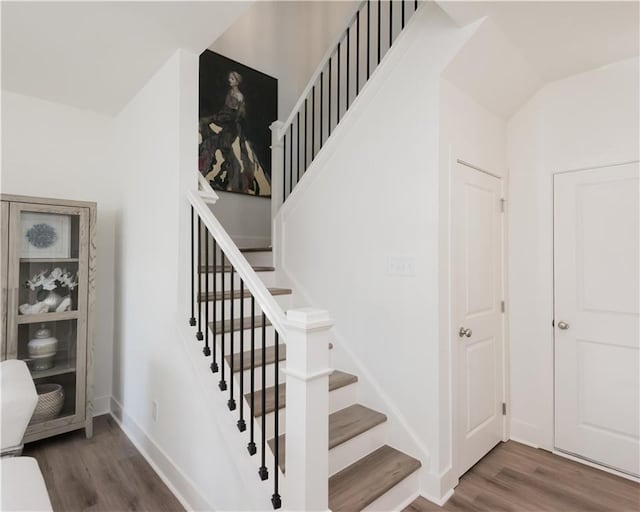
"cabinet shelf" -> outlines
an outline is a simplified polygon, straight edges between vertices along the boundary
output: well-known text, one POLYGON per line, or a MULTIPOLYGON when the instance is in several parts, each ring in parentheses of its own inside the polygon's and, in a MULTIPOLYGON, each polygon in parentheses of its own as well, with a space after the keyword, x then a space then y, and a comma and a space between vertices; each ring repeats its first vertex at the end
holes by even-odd
POLYGON ((64 312, 56 312, 27 315, 19 315, 17 319, 17 324, 27 324, 51 322, 64 320, 77 319, 79 318, 79 311, 66 311, 64 312))
POLYGON ((36 371, 31 371, 32 378, 35 380, 47 377, 59 375, 69 373, 74 373, 76 370, 75 362, 71 361, 66 361, 64 362, 57 362, 54 367, 46 370, 36 371))
POLYGON ((79 258, 20 258, 20 263, 75 263, 79 262, 79 258))

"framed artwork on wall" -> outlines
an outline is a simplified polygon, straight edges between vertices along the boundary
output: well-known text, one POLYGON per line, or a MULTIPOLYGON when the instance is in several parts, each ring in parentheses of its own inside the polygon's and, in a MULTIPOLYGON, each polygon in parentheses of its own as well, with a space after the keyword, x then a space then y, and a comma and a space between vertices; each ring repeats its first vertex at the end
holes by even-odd
POLYGON ((69 258, 71 246, 70 229, 71 231, 70 217, 66 215, 31 212, 23 212, 20 221, 20 229, 23 241, 20 251, 20 258, 69 258))
POLYGON ((214 189, 263 197, 271 197, 271 139, 270 124, 277 119, 277 79, 269 76, 209 50, 200 55, 199 88, 199 169, 214 189))

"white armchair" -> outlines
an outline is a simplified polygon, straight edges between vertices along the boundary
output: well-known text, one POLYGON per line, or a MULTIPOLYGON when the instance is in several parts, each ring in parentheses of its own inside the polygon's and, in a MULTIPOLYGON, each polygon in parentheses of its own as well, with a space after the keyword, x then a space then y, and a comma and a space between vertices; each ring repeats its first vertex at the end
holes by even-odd
POLYGON ((15 457, 22 452, 24 434, 37 404, 38 396, 28 369, 23 361, 15 360, 8 360, 0 363, 0 434, 2 459, 0 457, 0 511, 53 511, 45 483, 36 460, 30 457, 15 457))

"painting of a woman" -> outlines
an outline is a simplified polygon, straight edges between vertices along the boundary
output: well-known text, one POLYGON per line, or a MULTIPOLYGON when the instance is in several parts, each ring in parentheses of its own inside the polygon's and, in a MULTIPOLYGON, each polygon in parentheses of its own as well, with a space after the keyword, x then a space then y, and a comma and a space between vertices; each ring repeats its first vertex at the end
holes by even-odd
MULTIPOLYGON (((265 105, 260 105, 260 92, 264 93, 277 91, 277 85, 273 91, 261 90, 258 83, 248 85, 245 81, 246 70, 254 82, 261 82, 252 73, 263 79, 262 74, 245 67, 244 74, 237 70, 243 66, 232 61, 224 63, 232 66, 218 66, 216 73, 219 81, 207 84, 214 90, 203 90, 203 65, 201 56, 201 103, 199 129, 201 140, 199 152, 199 169, 215 189, 261 196, 270 196, 270 173, 265 170, 270 161, 269 141, 270 135, 268 127, 271 121, 266 121, 265 116, 272 115, 274 120, 277 113, 273 107, 265 109, 265 105), (224 101, 215 106, 215 100, 208 104, 202 97, 212 93, 219 99, 222 95, 221 82, 225 85, 224 101), (209 114, 204 113, 203 105, 216 110, 209 114), (264 110, 272 110, 271 114, 264 110)), ((220 59, 228 60, 211 52, 207 52, 220 59)), ((263 98, 267 103, 274 101, 263 98)))

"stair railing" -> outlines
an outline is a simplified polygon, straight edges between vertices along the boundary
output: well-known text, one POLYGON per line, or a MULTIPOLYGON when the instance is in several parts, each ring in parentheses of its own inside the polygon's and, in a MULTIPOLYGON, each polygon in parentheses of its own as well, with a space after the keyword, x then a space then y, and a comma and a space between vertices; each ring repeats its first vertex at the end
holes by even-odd
POLYGON ((336 43, 325 55, 286 121, 272 124, 272 211, 276 211, 291 193, 363 88, 399 34, 419 7, 419 0, 363 0, 336 43))
POLYGON ((264 481, 269 478, 268 458, 266 382, 267 366, 266 327, 273 326, 275 339, 273 377, 275 382, 273 395, 273 465, 270 469, 273 481, 272 507, 277 510, 285 500, 289 510, 328 510, 328 403, 329 347, 328 332, 333 324, 326 311, 309 308, 289 310, 286 314, 211 211, 208 203, 215 203, 217 196, 205 180, 200 180, 198 190, 187 193, 191 209, 191 269, 191 314, 188 324, 194 328, 196 340, 204 342, 203 355, 211 358, 210 370, 221 375, 218 385, 221 392, 228 392, 227 408, 238 416, 236 424, 239 431, 244 432, 249 428, 247 449, 252 456, 260 452, 259 478, 264 481), (281 495, 280 478, 281 427, 279 413, 284 398, 287 402, 285 410, 287 433, 285 493, 281 495), (280 341, 286 341, 286 391, 280 381, 280 341), (261 358, 261 388, 257 390, 256 363, 261 358), (239 300, 239 319, 235 314, 235 300, 239 300), (249 324, 245 325, 245 308, 250 315, 249 324), (236 391, 234 372, 238 375, 239 387, 236 391), (236 332, 240 342, 236 348, 236 332), (244 339, 247 327, 249 340, 244 339), (228 364, 230 373, 225 376, 228 364))

